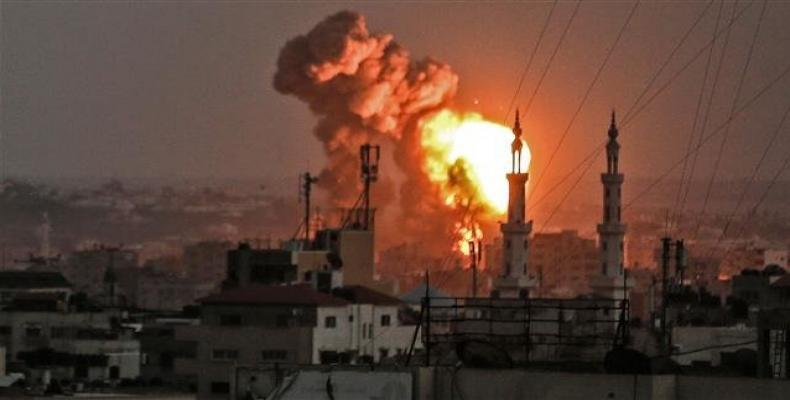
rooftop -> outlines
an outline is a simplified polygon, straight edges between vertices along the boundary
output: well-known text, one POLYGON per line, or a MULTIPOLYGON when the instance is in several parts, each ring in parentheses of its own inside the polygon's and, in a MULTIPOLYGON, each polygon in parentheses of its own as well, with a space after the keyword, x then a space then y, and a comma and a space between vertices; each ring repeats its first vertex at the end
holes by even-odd
POLYGON ((0 271, 0 289, 23 289, 46 288, 69 288, 72 286, 60 272, 38 271, 0 271))
POLYGON ((306 285, 269 286, 265 285, 254 285, 241 288, 232 289, 200 299, 199 302, 204 305, 294 305, 317 306, 343 306, 349 303, 344 299, 319 292, 306 285))
POLYGON ((335 289, 333 294, 355 304, 391 305, 401 305, 403 302, 396 298, 380 292, 358 285, 348 286, 335 289))

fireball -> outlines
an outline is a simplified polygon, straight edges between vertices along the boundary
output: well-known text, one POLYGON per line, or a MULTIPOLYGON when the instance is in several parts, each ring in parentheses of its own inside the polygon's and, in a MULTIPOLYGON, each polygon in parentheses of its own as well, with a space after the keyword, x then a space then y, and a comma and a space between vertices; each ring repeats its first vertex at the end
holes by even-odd
MULTIPOLYGON (((427 118, 422 124, 421 142, 425 155, 423 168, 430 180, 439 187, 446 204, 450 205, 457 204, 467 207, 471 205, 482 208, 495 216, 501 216, 507 210, 508 196, 508 183, 505 175, 511 171, 511 144, 514 137, 510 127, 485 120, 482 116, 476 113, 460 113, 445 109, 427 118)), ((527 171, 530 163, 530 152, 528 146, 524 143, 521 160, 521 171, 527 171)))

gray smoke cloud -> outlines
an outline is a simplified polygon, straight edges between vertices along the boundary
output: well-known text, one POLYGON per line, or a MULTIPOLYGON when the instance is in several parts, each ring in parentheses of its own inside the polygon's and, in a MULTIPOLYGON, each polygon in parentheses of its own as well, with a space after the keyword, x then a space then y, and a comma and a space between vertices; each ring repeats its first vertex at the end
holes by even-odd
POLYGON ((288 41, 280 53, 274 78, 274 87, 278 92, 295 96, 308 104, 313 112, 320 117, 314 132, 323 145, 330 163, 322 172, 319 185, 327 190, 338 205, 348 205, 349 200, 355 196, 358 177, 358 148, 364 142, 388 139, 398 143, 403 137, 406 129, 415 125, 414 121, 424 113, 447 104, 457 92, 458 77, 448 65, 431 59, 412 62, 408 51, 394 41, 391 34, 370 33, 363 16, 354 12, 341 11, 325 19, 306 34, 288 41))
MULTIPOLYGON (((352 11, 341 11, 323 20, 305 35, 293 38, 281 49, 273 82, 275 89, 282 94, 293 95, 306 103, 319 118, 313 134, 321 141, 329 162, 319 176, 319 186, 327 190, 335 206, 349 206, 359 193, 359 146, 367 142, 390 143, 397 166, 405 173, 406 180, 400 191, 402 219, 398 221, 400 233, 425 237, 447 237, 447 231, 458 218, 441 200, 422 169, 423 152, 420 143, 419 125, 422 117, 448 105, 458 90, 458 77, 450 66, 430 58, 414 61, 407 50, 394 41, 392 34, 370 32, 363 16, 352 11), (425 224, 426 218, 432 218, 432 224, 425 224)), ((375 187, 378 208, 395 193, 391 181, 385 180, 375 187)), ((446 250, 446 242, 441 247, 446 250)))

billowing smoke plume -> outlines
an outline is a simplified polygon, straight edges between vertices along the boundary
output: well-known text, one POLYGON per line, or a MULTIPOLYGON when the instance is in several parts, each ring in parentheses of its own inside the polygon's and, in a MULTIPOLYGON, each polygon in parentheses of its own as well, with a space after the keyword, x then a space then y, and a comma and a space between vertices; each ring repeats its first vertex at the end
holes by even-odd
MULTIPOLYGON (((459 78, 448 65, 429 58, 412 62, 408 51, 395 42, 392 35, 373 33, 369 31, 364 17, 354 12, 343 11, 326 18, 305 35, 290 40, 280 52, 274 82, 275 89, 281 93, 294 95, 308 104, 313 112, 320 117, 314 132, 323 145, 330 163, 319 176, 319 185, 328 191, 336 205, 347 206, 356 198, 359 178, 359 146, 368 141, 377 143, 388 142, 394 145, 394 159, 408 178, 401 191, 401 211, 404 215, 403 224, 407 225, 419 215, 423 226, 432 213, 447 213, 435 194, 425 193, 433 189, 421 169, 421 150, 418 131, 420 117, 446 106, 456 93, 459 78)), ((386 185, 376 185, 376 192, 388 191, 386 185)), ((440 229, 441 222, 437 220, 434 229, 440 229)))

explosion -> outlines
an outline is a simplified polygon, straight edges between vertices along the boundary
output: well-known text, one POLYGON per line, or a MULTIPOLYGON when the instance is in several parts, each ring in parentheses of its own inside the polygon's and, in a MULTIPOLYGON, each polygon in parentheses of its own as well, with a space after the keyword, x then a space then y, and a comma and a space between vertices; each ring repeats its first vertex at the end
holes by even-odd
MULTIPOLYGON (((500 215, 506 212, 508 200, 508 183, 504 177, 511 169, 510 149, 513 136, 510 128, 502 125, 484 120, 478 113, 458 113, 448 110, 442 110, 422 123, 422 145, 426 153, 425 172, 431 180, 442 187, 448 205, 461 201, 478 201, 489 213, 500 215)), ((529 147, 525 145, 522 151, 521 164, 521 171, 528 170, 530 156, 529 147)))
MULTIPOLYGON (((361 144, 374 141, 391 147, 394 161, 406 177, 399 190, 400 210, 397 236, 405 236, 435 250, 451 248, 463 254, 469 254, 469 242, 481 239, 485 232, 491 232, 507 206, 508 186, 504 174, 510 170, 510 145, 513 138, 510 128, 485 120, 479 114, 451 111, 450 104, 457 90, 458 77, 450 66, 430 58, 412 62, 407 50, 395 42, 391 34, 370 33, 363 15, 343 10, 327 18, 306 34, 288 41, 279 54, 273 87, 281 93, 293 95, 307 103, 319 119, 314 132, 323 145, 329 164, 319 175, 319 186, 328 191, 336 206, 349 206, 358 191, 358 149, 361 144)), ((388 205, 381 201, 395 198, 394 181, 385 179, 377 184, 379 209, 388 205)), ((528 170, 529 150, 525 147, 521 170, 528 170)))
MULTIPOLYGON (((513 135, 509 127, 484 120, 481 115, 474 113, 460 113, 445 109, 427 118, 420 126, 421 144, 424 154, 424 171, 430 181, 439 187, 439 191, 448 207, 463 210, 462 219, 454 224, 457 239, 452 249, 466 255, 470 254, 469 243, 483 238, 483 232, 479 220, 492 220, 506 212, 508 201, 508 184, 504 176, 511 170, 511 160, 509 156, 513 135)), ((528 170, 530 155, 528 146, 523 145, 521 161, 521 171, 528 170)))

